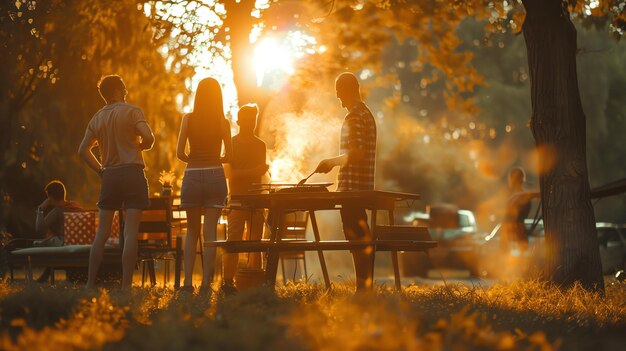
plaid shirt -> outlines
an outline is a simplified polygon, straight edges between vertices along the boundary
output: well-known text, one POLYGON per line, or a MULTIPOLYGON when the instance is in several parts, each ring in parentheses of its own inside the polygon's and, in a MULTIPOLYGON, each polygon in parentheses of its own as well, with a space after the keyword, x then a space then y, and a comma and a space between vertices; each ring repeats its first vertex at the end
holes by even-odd
POLYGON ((352 150, 361 150, 364 154, 364 158, 357 162, 348 159, 348 164, 340 168, 338 176, 338 191, 365 190, 374 190, 374 184, 375 165, 376 147, 376 126, 374 118, 371 112, 362 101, 350 109, 349 113, 345 117, 341 132, 340 153, 345 154, 352 150))

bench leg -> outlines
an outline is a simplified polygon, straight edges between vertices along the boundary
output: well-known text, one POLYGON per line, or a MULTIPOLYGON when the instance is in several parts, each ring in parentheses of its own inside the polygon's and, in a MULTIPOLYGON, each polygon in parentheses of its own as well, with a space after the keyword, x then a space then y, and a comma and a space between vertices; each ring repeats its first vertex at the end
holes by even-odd
POLYGON ((274 287, 276 281, 276 277, 279 260, 279 253, 274 250, 269 250, 267 257, 266 274, 266 282, 270 287, 274 287))
POLYGON ((280 258, 280 262, 281 268, 283 279, 283 284, 286 285, 287 281, 285 271, 284 258, 280 258))
POLYGON ((175 272, 174 273, 174 289, 178 289, 180 286, 180 278, 182 254, 182 237, 177 235, 176 240, 175 265, 174 268, 175 272))
POLYGON ((154 259, 152 259, 148 261, 149 275, 151 286, 156 286, 156 278, 155 267, 155 263, 154 259))
POLYGON ((50 271, 50 283, 51 285, 55 285, 55 269, 51 267, 50 269, 49 267, 50 271))
POLYGON ((303 267, 305 279, 305 282, 308 283, 308 273, 306 263, 306 255, 304 252, 303 255, 304 257, 302 261, 303 263, 303 267))
POLYGON ((143 288, 145 283, 146 267, 146 263, 145 261, 141 261, 142 279, 142 286, 143 288))
POLYGON ((394 271, 395 285, 397 291, 401 291, 401 279, 399 271, 398 254, 399 253, 395 250, 390 251, 390 252, 392 260, 393 268, 394 271))
POLYGON ((168 282, 169 282, 169 260, 165 259, 166 260, 163 260, 164 269, 163 278, 164 283, 164 287, 166 287, 168 282))

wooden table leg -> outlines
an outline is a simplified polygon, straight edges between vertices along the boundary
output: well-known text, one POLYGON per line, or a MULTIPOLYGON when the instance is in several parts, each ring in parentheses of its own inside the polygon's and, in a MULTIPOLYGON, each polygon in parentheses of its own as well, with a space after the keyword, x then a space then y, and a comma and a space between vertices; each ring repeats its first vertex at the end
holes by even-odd
MULTIPOLYGON (((329 289, 331 288, 331 285, 327 268, 325 261, 324 255, 322 250, 317 250, 318 256, 320 263, 326 288, 329 289)), ((321 241, 318 227, 315 214, 313 210, 309 210, 310 217, 315 239, 318 243, 321 241)))
POLYGON ((397 250, 394 250, 390 251, 394 272, 395 286, 397 290, 397 291, 401 291, 401 279, 399 269, 398 257, 398 253, 397 250))
MULTIPOLYGON (((280 251, 270 249, 268 251, 266 269, 266 282, 271 288, 275 287, 277 270, 280 256, 280 251)), ((282 227, 284 220, 284 215, 283 211, 271 211, 269 216, 271 219, 270 230, 270 241, 274 242, 280 240, 280 230, 282 227)))
MULTIPOLYGON (((397 250, 390 251, 394 272, 395 286, 397 290, 397 291, 401 291, 401 279, 399 269, 398 254, 397 250)), ((388 215, 389 225, 394 225, 395 223, 394 215, 393 210, 388 210, 388 215)))
POLYGON ((149 275, 151 286, 156 286, 156 281, 155 264, 155 260, 153 259, 148 260, 149 275))
MULTIPOLYGON (((368 278, 368 283, 366 283, 368 289, 373 289, 374 285, 374 275, 375 263, 376 247, 377 246, 373 245, 365 248, 366 251, 371 249, 368 275, 367 280, 368 278)), ((377 212, 374 208, 371 211, 371 226, 368 234, 370 239, 376 239, 374 232, 377 224, 377 212)))
POLYGON ((275 250, 270 249, 268 252, 266 271, 266 282, 270 287, 274 287, 276 282, 276 277, 279 260, 279 252, 275 250))

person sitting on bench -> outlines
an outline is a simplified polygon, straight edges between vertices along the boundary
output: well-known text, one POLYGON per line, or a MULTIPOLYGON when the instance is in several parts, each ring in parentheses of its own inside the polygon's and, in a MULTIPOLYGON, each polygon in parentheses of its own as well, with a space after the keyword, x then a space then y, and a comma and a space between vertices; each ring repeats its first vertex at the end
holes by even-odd
MULTIPOLYGON (((58 180, 54 180, 45 185, 46 199, 37 207, 35 227, 38 237, 45 237, 45 240, 37 240, 33 242, 33 246, 40 247, 64 246, 64 213, 71 211, 81 211, 82 209, 77 203, 71 202, 66 200, 66 189, 64 184, 58 180)), ((46 268, 42 274, 37 280, 39 282, 44 282, 48 280, 51 272, 51 268, 46 268)))

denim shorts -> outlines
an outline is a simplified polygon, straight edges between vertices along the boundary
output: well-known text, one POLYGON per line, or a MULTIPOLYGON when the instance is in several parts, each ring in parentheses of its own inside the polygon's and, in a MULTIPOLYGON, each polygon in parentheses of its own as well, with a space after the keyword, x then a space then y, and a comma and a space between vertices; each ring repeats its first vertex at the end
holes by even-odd
POLYGON ((148 185, 142 165, 129 165, 115 168, 108 168, 103 171, 101 176, 102 180, 100 195, 98 206, 101 209, 111 210, 130 209, 145 209, 149 208, 148 185))
POLYGON ((183 179, 181 194, 181 208, 192 208, 196 207, 213 208, 223 208, 227 194, 227 187, 223 167, 215 168, 186 170, 183 179))

